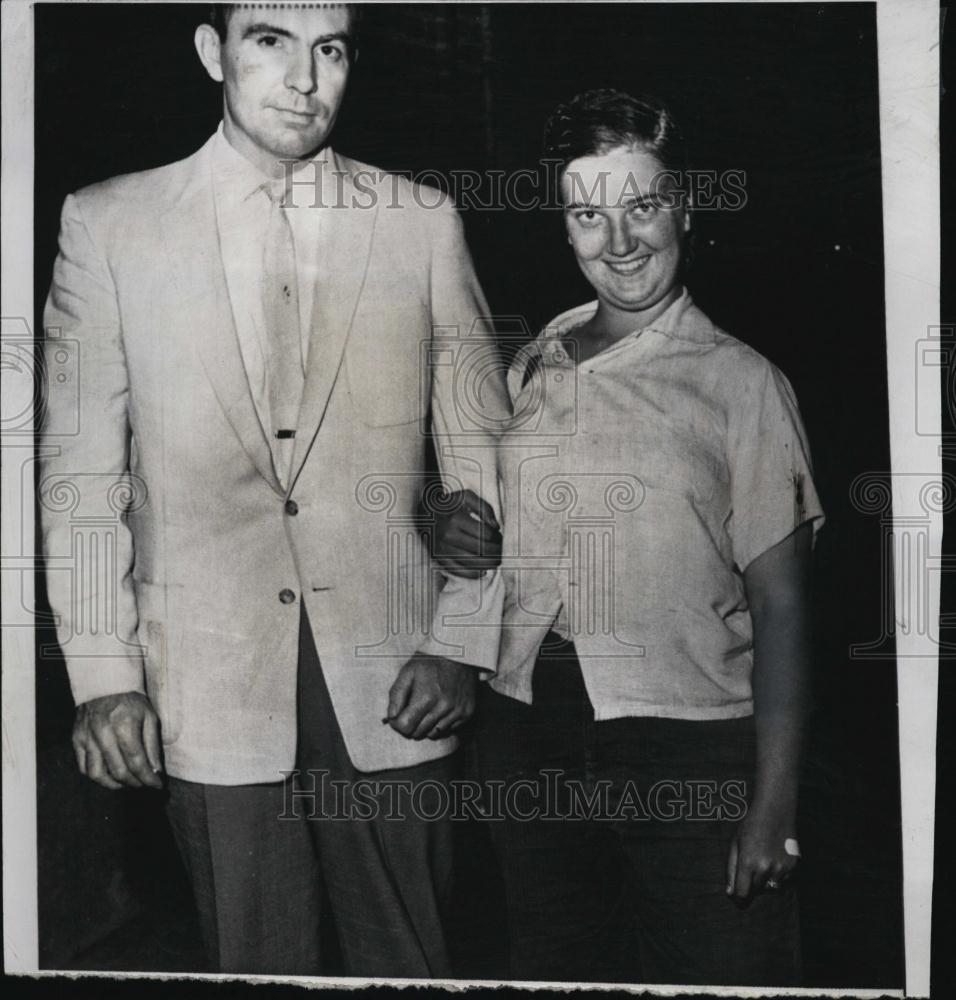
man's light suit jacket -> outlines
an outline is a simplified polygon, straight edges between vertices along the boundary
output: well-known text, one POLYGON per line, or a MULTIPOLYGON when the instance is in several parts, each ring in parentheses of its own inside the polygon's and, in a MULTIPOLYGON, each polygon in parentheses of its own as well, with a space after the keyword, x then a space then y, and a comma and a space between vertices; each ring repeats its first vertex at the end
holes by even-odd
MULTIPOLYGON (((300 600, 305 602, 334 709, 352 761, 362 771, 403 767, 452 752, 455 740, 410 741, 383 724, 390 686, 409 656, 421 649, 494 670, 502 596, 500 575, 442 585, 413 522, 424 477, 426 429, 433 426, 445 486, 473 489, 498 509, 493 440, 510 410, 482 299, 456 211, 433 191, 328 152, 341 189, 322 193, 334 259, 325 262, 332 279, 310 334, 309 361, 288 489, 276 479, 269 442, 243 366, 219 242, 209 142, 190 158, 158 169, 111 179, 68 196, 62 214, 59 255, 44 319, 50 367, 65 347, 76 354, 75 370, 66 381, 51 378, 41 458, 40 504, 50 597, 76 703, 123 691, 147 692, 161 719, 166 770, 173 776, 198 782, 232 784, 275 781, 295 766, 295 698, 300 600)), ((310 204, 310 190, 295 189, 297 204, 310 204)))

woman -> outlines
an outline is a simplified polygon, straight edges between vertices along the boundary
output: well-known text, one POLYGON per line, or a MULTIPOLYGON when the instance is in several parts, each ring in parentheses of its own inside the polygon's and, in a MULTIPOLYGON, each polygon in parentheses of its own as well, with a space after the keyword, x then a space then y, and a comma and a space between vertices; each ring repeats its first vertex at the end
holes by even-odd
MULTIPOLYGON (((780 985, 798 982, 797 913, 791 875, 795 867, 798 767, 808 674, 808 587, 812 534, 823 523, 801 421, 789 382, 768 360, 713 325, 691 300, 681 281, 692 224, 681 135, 668 110, 658 103, 613 91, 591 91, 559 108, 547 125, 546 156, 560 162, 560 191, 568 242, 597 300, 558 315, 508 371, 515 416, 499 447, 504 516, 503 563, 508 589, 498 672, 483 689, 477 728, 478 766, 506 816, 488 824, 505 879, 513 978, 780 985)), ((463 572, 480 548, 482 514, 469 497, 474 516, 461 514, 446 528, 443 561, 452 572, 463 572)))

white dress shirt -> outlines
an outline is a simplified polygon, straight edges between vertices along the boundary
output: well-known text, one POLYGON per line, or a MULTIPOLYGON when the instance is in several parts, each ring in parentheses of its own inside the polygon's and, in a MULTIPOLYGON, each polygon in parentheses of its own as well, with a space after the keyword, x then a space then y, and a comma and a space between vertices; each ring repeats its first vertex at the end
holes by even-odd
MULTIPOLYGON (((263 249, 271 208, 268 196, 263 188, 274 182, 229 143, 220 125, 214 140, 213 155, 214 185, 221 251, 242 356, 259 416, 273 445, 275 440, 269 412, 267 384, 267 344, 261 292, 263 249)), ((294 194, 286 211, 291 227, 296 256, 303 370, 307 367, 310 340, 314 329, 321 330, 321 298, 328 293, 322 263, 328 253, 325 240, 327 228, 323 223, 327 206, 316 206, 300 191, 294 194)), ((309 173, 328 169, 329 149, 324 149, 313 162, 314 166, 304 165, 302 169, 309 173)))

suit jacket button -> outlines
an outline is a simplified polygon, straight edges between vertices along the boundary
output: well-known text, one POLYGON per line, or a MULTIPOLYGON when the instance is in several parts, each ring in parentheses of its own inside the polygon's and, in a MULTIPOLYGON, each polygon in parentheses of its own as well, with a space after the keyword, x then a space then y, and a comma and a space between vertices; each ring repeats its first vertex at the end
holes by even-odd
POLYGON ((279 596, 280 602, 284 604, 292 604, 296 599, 296 594, 291 590, 286 588, 280 591, 279 596))
POLYGON ((290 499, 286 501, 284 508, 287 515, 294 516, 298 513, 298 506, 295 501, 290 499))

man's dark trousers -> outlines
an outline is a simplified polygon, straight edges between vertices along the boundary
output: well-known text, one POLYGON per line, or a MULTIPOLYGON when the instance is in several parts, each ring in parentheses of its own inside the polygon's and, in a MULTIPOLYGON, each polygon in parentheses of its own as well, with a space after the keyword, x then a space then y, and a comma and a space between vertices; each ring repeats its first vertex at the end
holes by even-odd
POLYGON ((452 840, 448 818, 418 819, 409 807, 408 789, 418 782, 449 782, 455 758, 447 757, 411 768, 372 773, 356 772, 349 759, 328 694, 306 612, 302 610, 299 639, 297 780, 270 784, 231 786, 203 785, 170 778, 168 814, 191 879, 210 967, 215 972, 315 975, 324 971, 319 942, 320 902, 324 891, 328 897, 347 974, 367 977, 438 978, 450 976, 441 915, 451 886, 452 840), (376 793, 371 802, 367 793, 358 809, 347 795, 357 779, 376 793))

